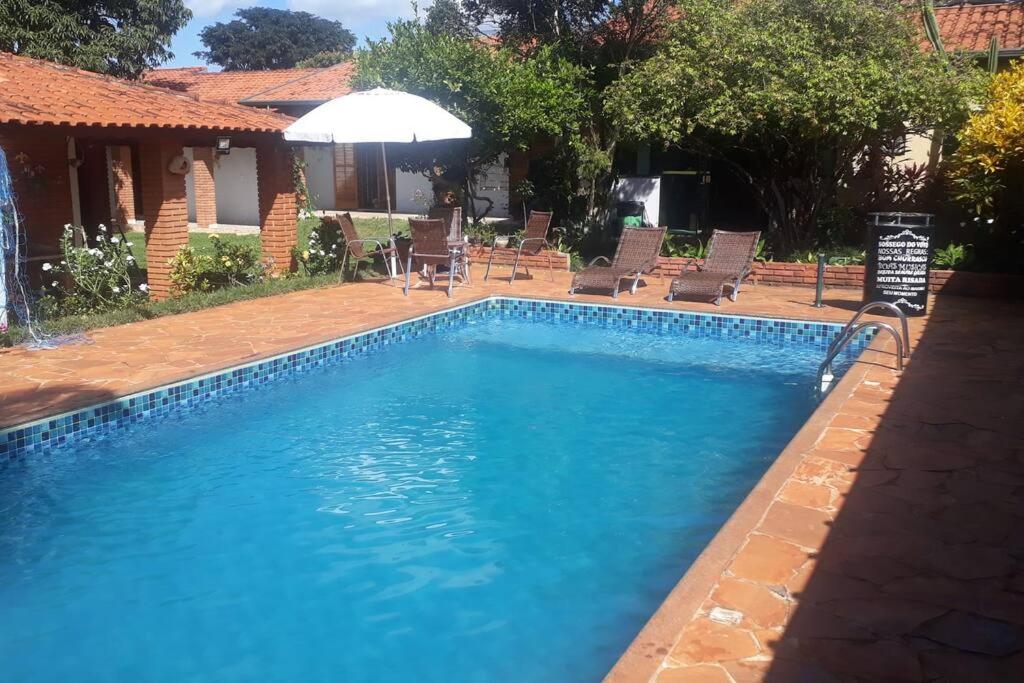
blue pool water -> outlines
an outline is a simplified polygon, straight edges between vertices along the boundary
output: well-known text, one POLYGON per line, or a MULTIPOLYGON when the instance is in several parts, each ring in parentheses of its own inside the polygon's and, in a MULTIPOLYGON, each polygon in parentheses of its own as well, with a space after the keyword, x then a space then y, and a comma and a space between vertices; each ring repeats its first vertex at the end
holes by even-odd
POLYGON ((371 356, 238 394, 196 410, 80 444, 14 459, 0 469, 0 666, 5 681, 598 681, 814 407, 810 389, 821 350, 759 345, 749 340, 698 339, 508 319, 488 319, 439 335, 428 335, 371 356))

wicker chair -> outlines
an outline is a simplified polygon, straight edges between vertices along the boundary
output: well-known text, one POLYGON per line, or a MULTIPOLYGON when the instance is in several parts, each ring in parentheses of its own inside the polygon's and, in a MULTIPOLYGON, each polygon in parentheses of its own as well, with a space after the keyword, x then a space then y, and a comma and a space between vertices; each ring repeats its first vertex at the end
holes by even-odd
POLYGON ((450 206, 437 206, 430 209, 428 213, 428 219, 442 219, 448 227, 448 240, 454 242, 462 241, 463 237, 462 232, 462 207, 450 206))
POLYGON ((741 283, 751 272, 761 232, 733 232, 714 230, 708 245, 707 254, 702 265, 698 265, 696 259, 691 259, 686 263, 680 276, 672 281, 668 297, 669 302, 679 295, 714 297, 716 305, 720 305, 725 285, 731 285, 730 300, 735 301, 739 292, 741 283), (690 271, 691 264, 695 270, 690 271))
MULTIPOLYGON (((547 237, 552 217, 552 212, 531 211, 525 228, 525 235, 520 241, 517 248, 500 249, 504 253, 515 253, 515 258, 509 284, 513 285, 517 269, 522 255, 537 256, 546 246, 549 250, 547 257, 548 263, 550 280, 554 281, 553 270, 549 243, 547 237)), ((497 236, 492 243, 484 280, 488 279, 495 252, 499 250, 496 246, 497 236)), ((527 276, 530 276, 528 263, 524 261, 527 276)))
POLYGON ((321 224, 333 222, 337 224, 345 240, 345 252, 342 259, 339 281, 343 281, 347 262, 351 259, 355 262, 352 276, 353 282, 356 278, 360 260, 377 256, 382 256, 390 280, 394 281, 395 273, 391 272, 390 257, 395 257, 397 266, 401 269, 401 260, 398 256, 397 249, 392 240, 386 248, 378 238, 360 238, 349 213, 345 212, 338 217, 326 217, 321 220, 321 224), (376 245, 376 249, 369 251, 365 248, 366 244, 376 245))
POLYGON ((448 226, 443 219, 409 219, 412 241, 405 270, 405 281, 404 294, 408 295, 411 284, 411 274, 414 270, 425 269, 432 289, 434 287, 438 266, 448 266, 448 281, 447 296, 452 297, 455 277, 461 268, 465 268, 465 249, 453 246, 448 239, 448 226))
POLYGON ((577 289, 588 288, 611 289, 613 298, 617 297, 621 280, 629 278, 634 278, 629 293, 634 294, 642 274, 651 272, 657 265, 667 228, 644 228, 628 227, 623 229, 613 258, 609 263, 606 257, 600 256, 591 261, 585 269, 575 274, 569 294, 574 295, 577 289), (597 266, 599 260, 607 262, 608 266, 597 266))

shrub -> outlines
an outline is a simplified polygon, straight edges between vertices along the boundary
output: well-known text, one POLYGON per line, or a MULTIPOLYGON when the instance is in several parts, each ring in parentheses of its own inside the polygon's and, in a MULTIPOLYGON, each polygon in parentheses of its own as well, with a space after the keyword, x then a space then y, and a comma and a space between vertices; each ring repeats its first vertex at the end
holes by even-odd
POLYGON ((1024 62, 1016 62, 1013 66, 993 78, 989 89, 988 102, 982 110, 973 114, 959 136, 960 145, 950 161, 950 176, 955 197, 972 211, 981 216, 998 214, 1004 202, 1011 199, 1007 193, 1024 172, 1024 62))
POLYGON ((171 268, 170 277, 173 296, 180 296, 194 292, 209 291, 212 286, 207 275, 212 267, 211 257, 197 253, 193 247, 186 245, 181 247, 175 256, 170 262, 171 268))
POLYGON ((217 234, 211 234, 210 239, 214 250, 212 268, 212 273, 216 284, 227 285, 249 284, 262 280, 266 270, 260 260, 260 252, 257 247, 241 242, 222 240, 217 234))
POLYGON ((306 247, 302 249, 298 246, 293 247, 292 253, 297 262, 301 264, 306 274, 310 276, 320 275, 339 270, 344 252, 344 240, 339 227, 335 221, 323 221, 310 231, 306 247))
POLYGON ((132 244, 118 235, 109 235, 107 227, 101 224, 92 247, 87 242, 81 247, 74 245, 74 227, 66 224, 60 240, 61 261, 56 265, 48 262, 43 264, 43 298, 40 303, 47 315, 77 315, 131 307, 147 297, 148 287, 143 281, 130 249, 132 244))
POLYGON ((954 270, 961 270, 969 267, 973 260, 973 250, 971 245, 951 243, 947 247, 940 249, 936 249, 933 255, 932 262, 933 267, 941 269, 954 270))

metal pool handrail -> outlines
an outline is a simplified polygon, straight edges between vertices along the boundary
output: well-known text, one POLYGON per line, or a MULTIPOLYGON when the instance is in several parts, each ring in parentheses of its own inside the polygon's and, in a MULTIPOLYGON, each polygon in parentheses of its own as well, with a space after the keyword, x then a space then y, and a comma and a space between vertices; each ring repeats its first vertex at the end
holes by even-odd
POLYGON ((836 356, 854 339, 859 332, 871 328, 889 332, 896 342, 897 348, 897 371, 904 371, 904 347, 902 339, 894 327, 885 322, 875 321, 868 321, 857 324, 850 328, 848 333, 842 334, 837 338, 837 342, 832 345, 825 359, 818 368, 816 387, 822 394, 828 389, 834 378, 831 365, 836 356))
POLYGON ((909 329, 907 318, 904 312, 893 303, 880 301, 875 301, 866 304, 859 309, 851 319, 843 328, 839 334, 830 345, 828 351, 830 353, 839 345, 850 330, 863 315, 869 311, 878 308, 886 309, 895 314, 900 320, 903 337, 903 347, 905 355, 901 355, 901 358, 909 357, 910 348, 909 329))

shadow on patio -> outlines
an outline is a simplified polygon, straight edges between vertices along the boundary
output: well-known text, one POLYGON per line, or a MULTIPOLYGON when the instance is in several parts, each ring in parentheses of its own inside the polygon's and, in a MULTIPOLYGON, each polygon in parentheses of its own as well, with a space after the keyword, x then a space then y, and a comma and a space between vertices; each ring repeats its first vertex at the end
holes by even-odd
MULTIPOLYGON (((765 630, 754 635, 774 656, 765 680, 1024 681, 1024 386, 1024 318, 1021 304, 939 296, 923 335, 915 342, 912 361, 893 391, 874 370, 846 403, 815 450, 807 454, 794 475, 806 483, 805 497, 832 496, 831 504, 795 506, 776 517, 772 535, 803 547, 821 547, 776 593, 794 598, 792 611, 782 634, 765 630)), ((764 527, 772 522, 774 509, 766 517, 764 527)))

